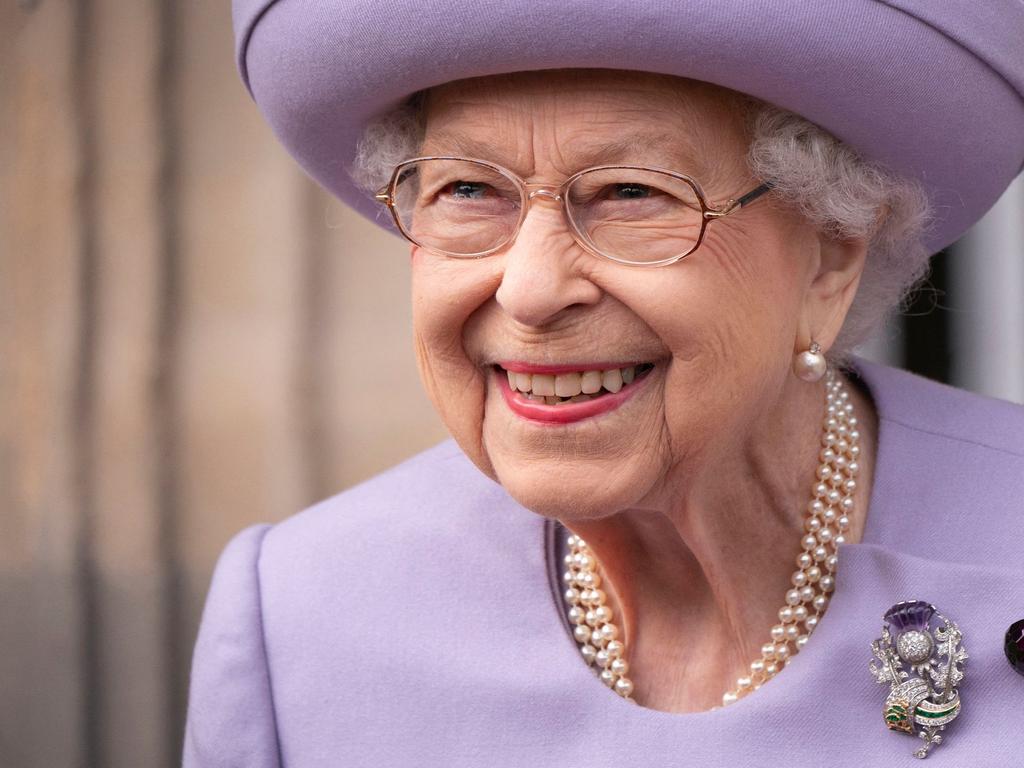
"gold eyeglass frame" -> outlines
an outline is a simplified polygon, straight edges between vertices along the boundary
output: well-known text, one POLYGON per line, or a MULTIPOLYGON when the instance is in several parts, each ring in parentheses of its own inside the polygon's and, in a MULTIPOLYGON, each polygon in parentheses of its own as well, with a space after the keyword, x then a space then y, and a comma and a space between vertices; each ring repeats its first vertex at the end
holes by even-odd
POLYGON ((375 193, 374 199, 387 206, 398 230, 410 242, 438 255, 458 259, 478 259, 494 254, 515 241, 535 197, 544 196, 560 204, 567 227, 574 240, 590 254, 628 266, 649 267, 666 266, 677 262, 696 251, 703 242, 709 222, 726 217, 746 206, 773 188, 770 183, 764 183, 738 198, 728 200, 720 207, 711 207, 698 182, 687 174, 658 167, 619 164, 599 165, 576 172, 557 187, 541 182, 527 182, 513 172, 495 163, 480 159, 455 156, 423 156, 406 160, 395 166, 389 182, 375 193), (689 250, 674 256, 651 262, 628 261, 602 251, 578 228, 565 203, 565 195, 570 185, 583 175, 600 170, 630 170, 651 171, 666 175, 690 185, 701 206, 701 228, 693 246, 689 250), (404 228, 395 207, 395 194, 403 168, 426 160, 450 160, 476 163, 499 173, 513 182, 519 190, 522 204, 519 218, 509 237, 494 248, 471 254, 455 254, 432 247, 418 241, 404 228), (531 192, 530 187, 538 187, 531 192))

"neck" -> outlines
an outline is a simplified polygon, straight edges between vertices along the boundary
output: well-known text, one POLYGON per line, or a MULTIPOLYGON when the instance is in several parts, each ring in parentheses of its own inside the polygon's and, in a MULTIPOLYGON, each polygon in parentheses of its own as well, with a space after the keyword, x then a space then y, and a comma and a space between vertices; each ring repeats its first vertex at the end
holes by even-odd
MULTIPOLYGON (((584 538, 599 562, 608 604, 621 631, 634 688, 633 700, 651 708, 675 712, 703 711, 721 703, 723 693, 734 688, 738 677, 749 673, 750 662, 761 657, 761 646, 769 641, 794 570, 818 468, 825 388, 795 382, 780 402, 745 438, 723 446, 712 456, 685 468, 686 476, 664 493, 665 501, 594 520, 574 521, 569 529, 584 538)), ((877 418, 868 396, 847 383, 861 432, 861 467, 847 542, 859 541, 864 532, 873 461, 877 418)))

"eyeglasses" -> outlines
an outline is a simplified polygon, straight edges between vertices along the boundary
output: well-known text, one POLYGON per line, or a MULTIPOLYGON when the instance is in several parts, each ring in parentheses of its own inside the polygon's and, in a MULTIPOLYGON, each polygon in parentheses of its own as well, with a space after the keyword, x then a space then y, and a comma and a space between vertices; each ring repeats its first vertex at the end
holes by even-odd
POLYGON ((673 264, 699 248, 709 222, 731 215, 771 189, 768 182, 718 207, 710 206, 698 183, 688 175, 661 168, 626 165, 601 165, 577 172, 557 187, 542 183, 528 183, 507 169, 488 161, 446 156, 412 158, 397 164, 388 183, 377 192, 374 198, 388 207, 400 232, 413 243, 438 254, 454 258, 481 258, 499 251, 516 238, 533 200, 541 195, 561 204, 571 236, 587 251, 622 264, 652 266, 673 264))

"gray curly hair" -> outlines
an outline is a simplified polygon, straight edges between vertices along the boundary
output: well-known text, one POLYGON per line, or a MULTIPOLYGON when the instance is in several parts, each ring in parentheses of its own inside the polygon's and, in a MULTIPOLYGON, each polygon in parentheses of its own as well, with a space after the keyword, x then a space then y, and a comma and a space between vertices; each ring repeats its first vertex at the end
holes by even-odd
MULTIPOLYGON (((749 121, 751 141, 746 161, 755 177, 772 184, 775 196, 796 209, 823 233, 838 238, 864 238, 869 242, 866 263, 856 295, 837 339, 827 357, 838 363, 863 342, 905 301, 911 289, 927 272, 929 253, 922 238, 932 217, 928 199, 921 186, 863 158, 829 132, 798 115, 749 97, 743 97, 749 121)), ((372 193, 386 183, 396 163, 418 154, 425 131, 423 109, 423 91, 367 126, 357 146, 357 152, 350 173, 359 186, 372 193)))

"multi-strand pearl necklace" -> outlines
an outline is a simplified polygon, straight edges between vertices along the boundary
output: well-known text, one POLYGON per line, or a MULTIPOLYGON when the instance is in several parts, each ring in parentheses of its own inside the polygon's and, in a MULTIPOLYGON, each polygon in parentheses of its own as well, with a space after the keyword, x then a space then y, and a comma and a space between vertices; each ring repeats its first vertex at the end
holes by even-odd
MULTIPOLYGON (((756 689, 773 677, 803 648, 825 610, 835 586, 838 548, 845 540, 854 506, 853 498, 859 466, 859 432, 849 395, 840 376, 830 369, 826 381, 826 412, 822 425, 820 461, 804 525, 805 533, 784 605, 778 612, 779 623, 770 628, 770 641, 762 646, 761 657, 750 664, 749 673, 738 677, 735 688, 723 694, 723 705, 728 705, 756 689)), ((585 661, 599 669, 599 678, 622 697, 631 700, 634 687, 628 676, 629 667, 625 657, 625 648, 602 589, 597 560, 584 540, 570 534, 563 578, 569 618, 585 661)))

